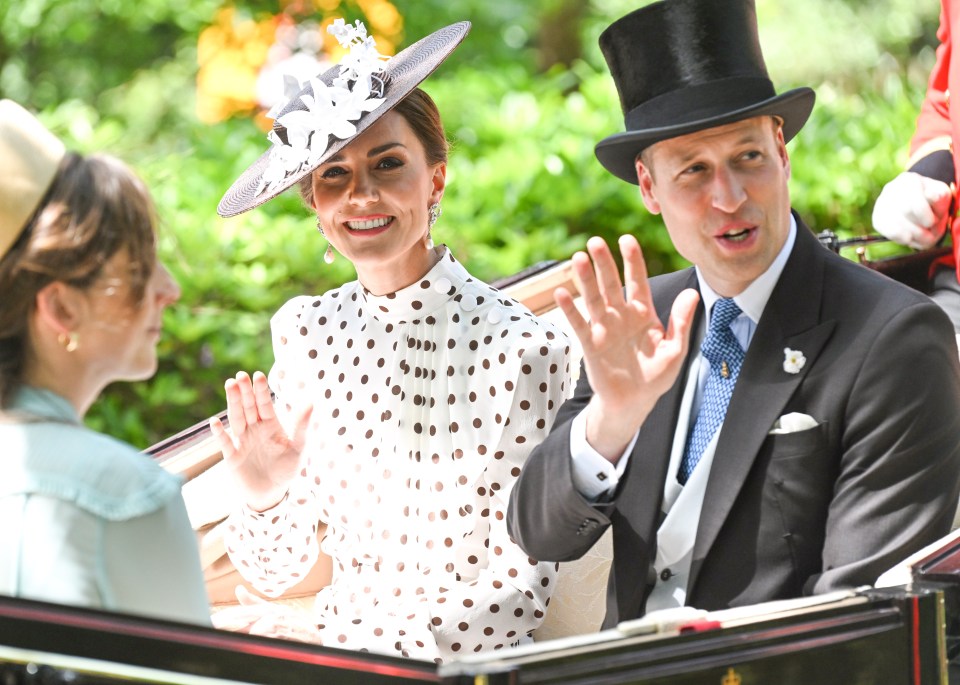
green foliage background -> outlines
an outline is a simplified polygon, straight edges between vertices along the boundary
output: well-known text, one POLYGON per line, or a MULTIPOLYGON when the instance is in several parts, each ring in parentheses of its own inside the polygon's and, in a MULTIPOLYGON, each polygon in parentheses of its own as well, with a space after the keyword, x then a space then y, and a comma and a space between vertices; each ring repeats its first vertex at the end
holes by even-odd
MULTIPOLYGON (((200 124, 194 112, 197 38, 223 4, 219 0, 0 0, 0 94, 39 112, 42 120, 76 150, 107 150, 131 162, 152 188, 163 220, 162 255, 183 288, 183 299, 167 313, 159 374, 150 382, 110 386, 87 417, 90 424, 144 448, 221 410, 223 380, 240 369, 270 368, 269 317, 286 299, 298 293, 318 293, 354 276, 343 259, 329 267, 321 259, 325 245, 311 218, 292 194, 232 220, 219 219, 214 209, 225 188, 266 148, 264 135, 249 119, 237 118, 215 125, 200 124)), ((640 236, 652 274, 683 267, 658 219, 645 213, 635 188, 606 174, 592 156, 596 141, 623 128, 617 97, 595 43, 600 31, 614 19, 645 3, 634 0, 393 0, 405 20, 405 44, 445 24, 468 18, 475 24, 469 38, 424 86, 437 99, 453 144, 443 215, 434 236, 450 245, 475 275, 492 281, 540 261, 565 259, 595 233, 610 240, 627 231, 640 236), (544 28, 573 12, 577 21, 574 34, 553 41, 544 28), (567 63, 544 63, 550 49, 574 55, 567 63)), ((811 121, 791 145, 794 205, 814 229, 832 228, 845 235, 869 232, 872 204, 882 185, 900 171, 933 56, 939 2, 902 0, 756 0, 767 66, 779 89, 810 84, 819 94, 811 121)), ((279 11, 277 1, 237 0, 237 10, 254 18, 279 11)))

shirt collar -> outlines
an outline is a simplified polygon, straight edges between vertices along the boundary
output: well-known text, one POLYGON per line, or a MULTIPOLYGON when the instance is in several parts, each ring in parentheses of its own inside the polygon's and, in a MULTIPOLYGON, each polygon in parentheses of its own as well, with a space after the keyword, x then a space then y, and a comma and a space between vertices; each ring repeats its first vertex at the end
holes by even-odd
POLYGON ((81 421, 76 411, 69 401, 51 391, 30 386, 22 385, 13 396, 10 409, 18 413, 22 412, 34 417, 53 420, 80 425, 81 421))
MULTIPOLYGON (((745 290, 733 298, 743 313, 755 323, 759 322, 767 303, 792 251, 795 241, 797 229, 796 219, 791 212, 790 217, 790 226, 787 238, 779 253, 766 271, 749 284, 745 290)), ((714 304, 721 297, 709 285, 703 277, 699 267, 695 267, 700 289, 701 297, 708 318, 714 304)))

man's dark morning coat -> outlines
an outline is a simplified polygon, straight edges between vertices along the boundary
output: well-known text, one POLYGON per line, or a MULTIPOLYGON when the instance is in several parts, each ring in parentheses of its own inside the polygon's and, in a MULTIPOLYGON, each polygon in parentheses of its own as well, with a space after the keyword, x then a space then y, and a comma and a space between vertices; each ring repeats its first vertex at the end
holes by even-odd
MULTIPOLYGON (((686 604, 710 610, 875 583, 880 573, 949 531, 960 493, 960 365, 953 329, 945 314, 925 296, 831 252, 799 220, 796 244, 756 328, 719 437, 697 531, 686 604), (779 417, 792 412, 808 414, 820 424, 814 428, 786 434, 768 434, 779 417), (807 361, 798 374, 786 372, 784 348, 801 351, 807 361)), ((570 420, 585 407, 593 392, 583 372, 573 397, 562 407, 549 437, 533 453, 511 495, 508 523, 512 537, 534 558, 561 562, 581 557, 612 524, 614 559, 609 576, 605 627, 643 615, 646 598, 656 580, 652 571, 664 488, 670 451, 689 362, 698 350, 693 340, 683 370, 643 424, 628 466, 611 501, 593 506, 573 488, 569 443, 570 420)), ((694 269, 651 279, 654 302, 664 324, 678 292, 699 286, 694 269)), ((693 329, 701 328, 702 304, 693 329)))

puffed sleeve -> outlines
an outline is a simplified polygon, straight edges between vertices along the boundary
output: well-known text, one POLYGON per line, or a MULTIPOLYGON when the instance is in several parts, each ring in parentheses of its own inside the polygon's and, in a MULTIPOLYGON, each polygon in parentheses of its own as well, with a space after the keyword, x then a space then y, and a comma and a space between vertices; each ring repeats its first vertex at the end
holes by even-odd
MULTIPOLYGON (((273 508, 264 512, 256 512, 243 505, 228 517, 224 538, 228 556, 243 578, 267 597, 279 597, 287 590, 303 580, 317 561, 319 548, 316 538, 319 527, 320 509, 309 476, 309 462, 305 462, 298 476, 290 483, 287 495, 273 508)), ((270 320, 275 360, 268 377, 270 386, 276 397, 276 409, 281 422, 288 422, 301 403, 308 400, 303 396, 304 386, 294 363, 306 337, 302 317, 306 307, 316 298, 298 297, 287 302, 270 320)))
POLYGON ((432 621, 435 636, 442 650, 455 653, 470 653, 482 650, 497 649, 514 644, 541 624, 554 587, 557 570, 556 563, 541 563, 529 557, 509 536, 506 526, 507 507, 511 491, 531 450, 545 437, 569 387, 569 347, 563 334, 550 334, 552 338, 542 345, 532 345, 523 350, 511 406, 499 442, 480 479, 478 490, 487 497, 488 510, 485 519, 488 523, 487 537, 482 546, 486 550, 488 562, 473 580, 458 583, 435 598, 432 621))

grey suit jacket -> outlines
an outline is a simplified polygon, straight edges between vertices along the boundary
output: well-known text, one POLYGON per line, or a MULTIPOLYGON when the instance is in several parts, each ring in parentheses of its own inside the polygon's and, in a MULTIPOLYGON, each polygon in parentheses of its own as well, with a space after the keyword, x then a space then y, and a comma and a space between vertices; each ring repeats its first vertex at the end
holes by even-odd
MULTIPOLYGON (((695 540, 687 603, 698 608, 716 609, 870 584, 887 568, 948 532, 960 494, 960 365, 952 326, 942 311, 925 296, 827 250, 799 220, 796 243, 753 336, 719 437, 695 540), (790 434, 768 434, 778 417, 791 412, 807 413, 818 421, 818 427, 790 434), (783 369, 786 347, 803 352, 807 362, 798 374, 783 369)), ((663 491, 668 463, 687 367, 643 423, 626 471, 611 502, 592 506, 573 488, 569 444, 570 422, 588 403, 592 392, 584 370, 573 397, 562 406, 550 435, 533 453, 511 495, 508 522, 511 535, 533 558, 562 562, 581 557, 612 525, 614 557, 608 584, 606 627, 643 615, 646 599, 656 580, 652 572, 663 491)), ((677 293, 698 286, 694 269, 651 279, 655 307, 664 323, 677 293)))

